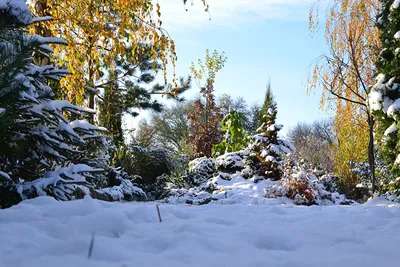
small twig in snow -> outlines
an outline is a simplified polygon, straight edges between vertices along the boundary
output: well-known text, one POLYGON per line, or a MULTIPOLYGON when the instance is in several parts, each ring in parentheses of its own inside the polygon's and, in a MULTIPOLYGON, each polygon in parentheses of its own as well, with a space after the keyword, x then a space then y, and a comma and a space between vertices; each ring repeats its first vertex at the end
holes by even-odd
POLYGON ((158 216, 160 223, 162 222, 162 218, 161 217, 159 205, 156 205, 158 216))
POLYGON ((92 235, 90 244, 88 254, 88 259, 90 259, 92 255, 94 244, 94 240, 95 234, 93 233, 92 235))

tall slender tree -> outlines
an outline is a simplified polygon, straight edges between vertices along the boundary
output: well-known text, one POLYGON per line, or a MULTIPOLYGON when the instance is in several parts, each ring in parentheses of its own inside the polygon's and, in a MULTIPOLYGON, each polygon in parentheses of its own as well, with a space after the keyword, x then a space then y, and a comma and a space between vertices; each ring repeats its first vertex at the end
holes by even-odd
POLYGON ((265 117, 268 113, 268 109, 275 105, 274 97, 272 93, 271 84, 270 79, 266 87, 266 91, 264 101, 260 111, 259 112, 259 128, 265 121, 265 117))
MULTIPOLYGON (((364 1, 354 0, 333 0, 329 6, 326 20, 325 37, 329 50, 329 54, 322 55, 316 61, 314 69, 310 74, 308 86, 308 93, 318 87, 322 87, 321 108, 333 108, 336 114, 335 123, 341 127, 348 127, 348 131, 341 132, 345 134, 342 139, 339 132, 338 136, 341 140, 338 152, 342 151, 355 144, 359 144, 368 140, 364 146, 368 154, 368 161, 371 168, 373 191, 377 185, 374 168, 375 162, 373 134, 374 119, 367 106, 367 97, 370 90, 369 85, 373 84, 374 70, 374 63, 378 56, 380 44, 379 33, 375 25, 379 4, 379 0, 368 0, 364 1), (361 122, 362 131, 356 129, 359 125, 354 125, 355 122, 361 122), (354 133, 353 139, 345 135, 350 132, 354 133)), ((344 161, 345 169, 350 169, 348 161, 354 161, 353 156, 362 157, 364 150, 357 150, 353 147, 353 154, 337 153, 336 156, 342 163, 345 155, 352 156, 344 161)), ((318 0, 311 10, 310 15, 310 31, 316 30, 318 12, 315 8, 322 0, 318 0)))
POLYGON ((190 126, 189 142, 193 146, 195 155, 196 157, 203 156, 211 157, 213 144, 214 145, 221 142, 222 136, 220 123, 222 119, 222 115, 218 106, 216 105, 214 93, 214 85, 216 74, 224 65, 227 59, 224 54, 225 53, 220 54, 215 49, 212 55, 206 49, 206 55, 204 64, 199 58, 198 65, 198 70, 192 62, 191 70, 198 84, 205 77, 205 85, 200 87, 200 92, 204 99, 199 99, 194 102, 195 107, 192 113, 189 114, 190 126))
POLYGON ((261 177, 265 177, 274 180, 282 179, 284 158, 285 154, 290 152, 294 149, 290 142, 282 140, 278 137, 278 132, 282 129, 283 125, 276 124, 277 112, 277 105, 274 99, 271 89, 269 89, 266 94, 264 103, 265 113, 262 114, 261 120, 262 124, 257 130, 256 134, 250 137, 251 141, 249 145, 250 150, 256 155, 257 162, 256 162, 258 173, 261 177))

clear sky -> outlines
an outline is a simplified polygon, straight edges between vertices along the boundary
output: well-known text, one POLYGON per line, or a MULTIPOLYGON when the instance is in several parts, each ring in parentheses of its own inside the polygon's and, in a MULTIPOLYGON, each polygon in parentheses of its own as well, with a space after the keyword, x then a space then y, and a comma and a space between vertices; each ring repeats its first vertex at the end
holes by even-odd
MULTIPOLYGON (((306 89, 305 84, 314 59, 327 50, 323 36, 323 25, 317 34, 311 35, 308 29, 308 16, 310 4, 316 0, 208 0, 210 7, 210 15, 204 12, 204 8, 200 0, 193 0, 194 5, 188 0, 186 12, 181 0, 159 0, 161 7, 163 26, 175 41, 178 58, 176 72, 180 77, 189 74, 190 63, 204 58, 206 49, 212 50, 225 51, 228 60, 224 68, 216 75, 215 92, 217 96, 226 93, 236 97, 243 96, 248 104, 259 103, 263 102, 266 85, 270 79, 278 106, 278 123, 284 125, 283 133, 298 122, 310 122, 328 116, 324 112, 319 110, 320 89, 311 95, 306 95, 306 89)), ((199 91, 195 83, 193 87, 185 96, 190 99, 195 97, 199 91)), ((326 10, 321 9, 321 24, 326 10)))

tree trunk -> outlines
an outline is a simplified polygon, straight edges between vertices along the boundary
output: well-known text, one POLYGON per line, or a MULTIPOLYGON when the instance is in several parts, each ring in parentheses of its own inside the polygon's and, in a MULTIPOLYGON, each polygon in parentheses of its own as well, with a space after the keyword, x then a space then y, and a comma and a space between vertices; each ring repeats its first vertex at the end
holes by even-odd
MULTIPOLYGON (((95 97, 94 94, 90 94, 89 97, 89 108, 94 110, 95 97)), ((94 118, 95 114, 94 113, 90 113, 89 117, 90 115, 89 122, 92 124, 94 124, 94 118)))
MULTIPOLYGON (((88 85, 93 88, 92 83, 94 80, 94 72, 92 64, 92 60, 93 59, 89 58, 88 65, 89 71, 89 75, 88 80, 90 84, 88 85)), ((93 91, 89 90, 89 101, 88 106, 90 109, 95 110, 95 106, 94 108, 95 102, 95 96, 93 91)), ((94 113, 90 113, 89 116, 89 122, 92 124, 94 124, 94 118, 95 114, 94 113)), ((91 40, 90 37, 89 40, 91 40)), ((92 49, 88 50, 91 51, 91 50, 92 49)))
POLYGON ((374 123, 374 119, 372 115, 368 111, 368 117, 369 135, 368 154, 368 159, 371 173, 372 181, 372 191, 374 194, 377 189, 377 182, 375 172, 375 163, 374 144, 374 138, 373 133, 374 123))
MULTIPOLYGON (((35 13, 38 16, 43 17, 52 15, 49 12, 50 9, 46 0, 37 0, 34 5, 35 13)), ((34 25, 35 29, 35 33, 45 37, 52 36, 51 31, 46 27, 46 23, 37 23, 35 24, 34 25)), ((35 59, 37 63, 37 65, 42 66, 48 65, 50 62, 49 63, 49 58, 40 54, 35 55, 35 59)))

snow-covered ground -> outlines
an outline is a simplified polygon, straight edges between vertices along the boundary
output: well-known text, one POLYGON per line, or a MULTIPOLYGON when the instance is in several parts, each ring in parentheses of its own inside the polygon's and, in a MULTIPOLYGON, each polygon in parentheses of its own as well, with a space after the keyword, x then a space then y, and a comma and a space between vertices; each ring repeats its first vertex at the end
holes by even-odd
POLYGON ((86 198, 82 200, 67 202, 58 202, 49 197, 39 197, 5 210, 0 210, 0 266, 59 267, 83 266, 87 267, 158 266, 184 267, 207 266, 232 266, 325 267, 380 267, 399 267, 400 217, 400 206, 390 205, 386 202, 375 200, 362 205, 350 206, 316 206, 270 205, 266 202, 255 205, 236 204, 232 205, 211 204, 202 206, 176 205, 161 204, 160 208, 163 222, 158 221, 155 203, 109 203, 86 198), (88 253, 93 232, 94 238, 92 256, 88 260, 88 253))

